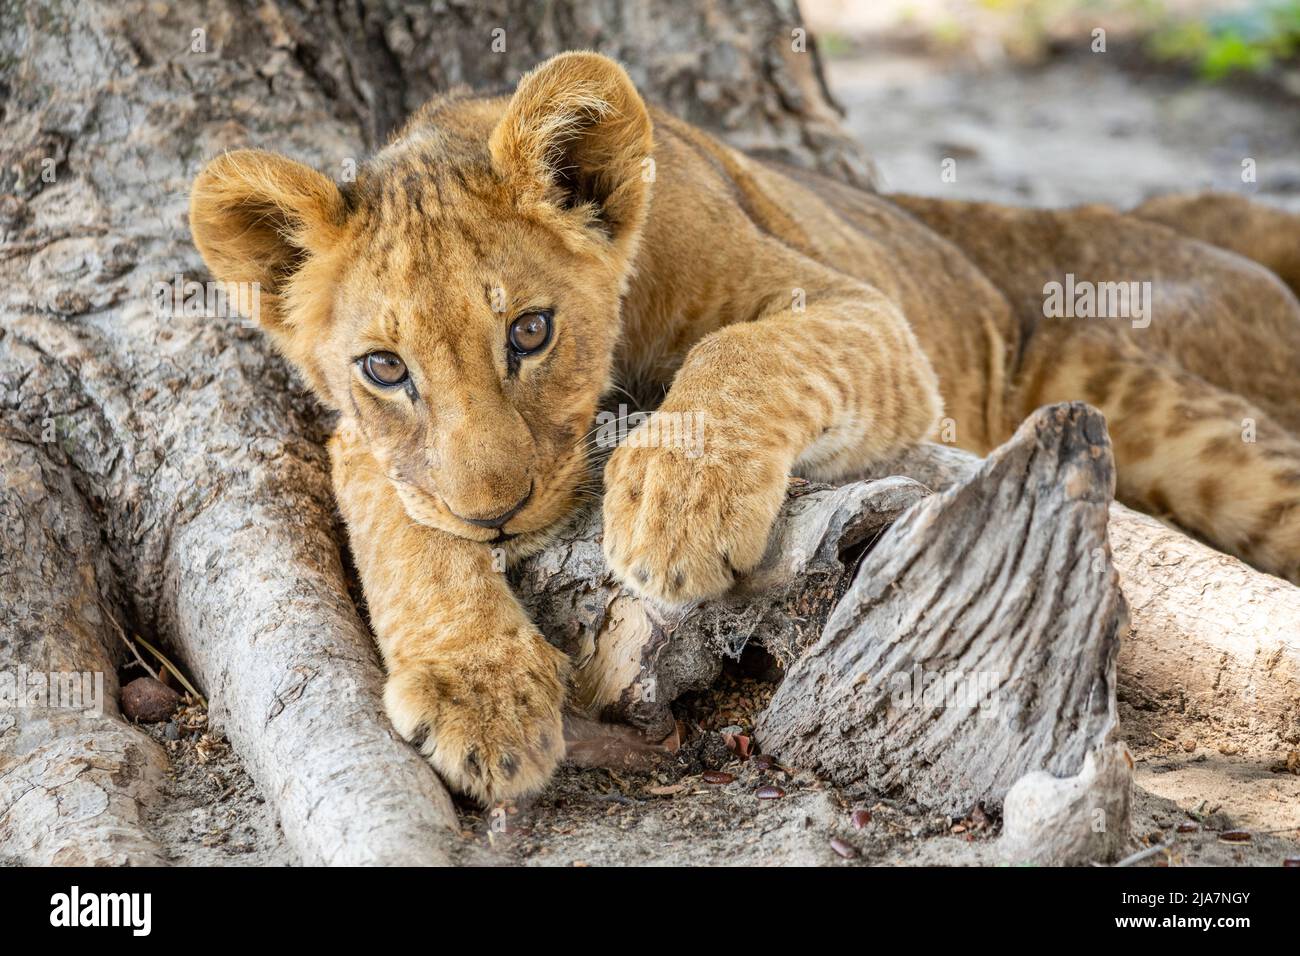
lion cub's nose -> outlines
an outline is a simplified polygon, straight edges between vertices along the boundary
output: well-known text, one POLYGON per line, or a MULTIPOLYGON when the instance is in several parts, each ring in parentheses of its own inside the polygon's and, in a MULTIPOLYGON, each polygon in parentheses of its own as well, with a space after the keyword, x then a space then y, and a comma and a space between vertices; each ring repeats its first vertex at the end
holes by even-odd
POLYGON ((494 517, 488 518, 474 518, 457 516, 468 523, 477 526, 487 528, 499 528, 516 515, 524 508, 530 499, 534 488, 530 482, 530 488, 520 501, 508 510, 494 517))

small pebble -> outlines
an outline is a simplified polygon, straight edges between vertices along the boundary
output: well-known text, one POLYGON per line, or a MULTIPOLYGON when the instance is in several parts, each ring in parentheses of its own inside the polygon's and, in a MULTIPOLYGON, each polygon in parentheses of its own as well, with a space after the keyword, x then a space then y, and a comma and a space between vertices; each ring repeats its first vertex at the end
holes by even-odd
POLYGON ((181 701, 181 695, 152 677, 141 677, 132 681, 122 688, 120 701, 123 714, 129 719, 145 723, 158 723, 169 719, 175 712, 181 701))
POLYGON ((854 848, 844 841, 838 838, 832 838, 830 841, 831 848, 841 857, 845 859, 853 859, 857 856, 857 852, 854 848))
POLYGON ((778 799, 785 796, 785 791, 778 786, 772 785, 767 785, 756 789, 755 794, 756 798, 764 800, 771 799, 778 799))

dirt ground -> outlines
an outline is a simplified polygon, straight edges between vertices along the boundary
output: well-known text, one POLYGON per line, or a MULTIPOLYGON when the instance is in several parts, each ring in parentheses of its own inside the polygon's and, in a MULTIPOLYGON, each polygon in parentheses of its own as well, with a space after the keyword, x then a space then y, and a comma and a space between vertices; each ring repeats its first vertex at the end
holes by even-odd
MULTIPOLYGON (((1210 186, 1251 191, 1280 204, 1300 210, 1300 133, 1294 99, 1267 85, 1210 87, 1171 73, 1124 65, 1122 56, 1079 54, 1035 68, 979 69, 881 48, 828 64, 830 85, 848 111, 847 122, 876 155, 886 189, 1026 204, 1133 203, 1153 193, 1210 186), (1258 184, 1241 183, 1241 158, 1257 160, 1258 184), (940 181, 943 159, 956 159, 956 183, 940 181)), ((715 690, 678 706, 684 746, 651 773, 567 768, 532 806, 494 814, 463 806, 454 855, 458 863, 544 865, 957 865, 998 864, 998 820, 977 810, 965 819, 940 818, 875 794, 831 788, 808 775, 740 755, 771 685, 729 672, 715 690)), ((1168 735, 1171 715, 1151 712, 1143 701, 1121 693, 1121 727, 1135 760, 1134 850, 1165 846, 1137 865, 1275 865, 1300 855, 1300 765, 1275 752, 1247 753, 1222 745, 1209 724, 1190 724, 1175 738, 1168 735), (1221 833, 1250 830, 1248 842, 1227 842, 1221 833)), ((197 864, 270 864, 295 862, 254 786, 218 735, 208 733, 201 711, 151 730, 172 753, 173 777, 166 802, 155 811, 155 828, 178 862, 197 864)))
POLYGON ((1296 98, 1267 81, 1244 81, 1231 85, 1210 85, 1148 64, 1129 52, 1060 56, 1037 68, 983 69, 969 65, 946 66, 936 58, 884 50, 827 64, 830 87, 847 112, 847 125, 876 159, 883 190, 1043 207, 1101 202, 1127 208, 1155 194, 1213 188, 1245 194, 1300 211, 1300 118, 1296 98), (941 181, 941 163, 955 159, 956 182, 941 181), (1255 183, 1242 182, 1242 159, 1254 159, 1255 183))
MULTIPOLYGON (((229 865, 281 865, 295 862, 273 813, 222 735, 209 729, 206 710, 196 705, 183 708, 171 721, 142 726, 165 750, 169 759, 169 772, 160 803, 152 808, 148 823, 157 840, 172 854, 176 864, 204 866, 229 865)), ((127 677, 140 676, 132 668, 127 677)))
MULTIPOLYGON (((945 865, 1004 865, 996 843, 1001 820, 978 807, 962 819, 933 814, 865 790, 839 788, 745 750, 754 747, 749 733, 774 686, 730 668, 712 691, 683 700, 677 708, 684 746, 649 770, 563 768, 549 788, 529 805, 489 811, 460 803, 461 833, 452 837, 452 858, 460 865, 591 866, 650 865, 945 865)), ((1135 865, 1276 865, 1300 858, 1300 766, 1270 754, 1220 753, 1212 726, 1189 724, 1182 740, 1167 739, 1150 726, 1169 722, 1121 701, 1121 724, 1135 762, 1133 852, 1165 847, 1135 865), (1247 833, 1246 842, 1229 842, 1224 835, 1247 833)), ((177 863, 193 865, 276 865, 296 862, 270 812, 221 736, 207 731, 204 711, 192 707, 172 722, 148 728, 172 756, 172 772, 167 791, 151 822, 177 863)))

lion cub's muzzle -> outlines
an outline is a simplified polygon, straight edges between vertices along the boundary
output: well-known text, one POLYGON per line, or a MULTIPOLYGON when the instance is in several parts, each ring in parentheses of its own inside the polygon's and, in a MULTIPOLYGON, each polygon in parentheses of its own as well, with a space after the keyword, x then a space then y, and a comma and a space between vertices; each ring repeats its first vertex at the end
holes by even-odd
POLYGON ((534 483, 530 482, 528 491, 514 506, 492 517, 472 517, 460 514, 452 510, 454 516, 467 523, 479 527, 491 529, 502 529, 507 522, 521 512, 531 499, 533 492, 534 483))

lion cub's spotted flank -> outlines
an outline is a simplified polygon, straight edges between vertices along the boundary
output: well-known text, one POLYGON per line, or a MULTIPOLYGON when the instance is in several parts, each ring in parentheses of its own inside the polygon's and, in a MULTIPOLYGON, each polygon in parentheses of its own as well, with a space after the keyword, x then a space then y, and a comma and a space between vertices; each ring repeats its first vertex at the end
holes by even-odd
POLYGON ((245 150, 215 158, 194 183, 190 221, 198 248, 219 280, 260 283, 262 326, 341 421, 331 444, 335 486, 389 676, 385 700, 392 720, 454 788, 488 802, 538 790, 560 759, 568 661, 545 641, 512 594, 495 556, 532 552, 592 487, 588 437, 602 397, 617 379, 664 397, 658 413, 705 417, 701 446, 618 447, 604 469, 605 548, 610 565, 638 593, 677 604, 718 595, 759 561, 791 472, 836 481, 948 426, 959 444, 982 454, 1006 436, 1039 403, 1085 398, 1107 413, 1119 465, 1119 495, 1270 571, 1300 580, 1300 305, 1277 275, 1296 266, 1300 220, 1238 200, 1213 197, 1162 200, 1127 215, 1100 208, 1045 212, 865 193, 804 171, 762 165, 672 117, 649 110, 619 65, 594 53, 555 56, 522 79, 512 98, 447 97, 430 103, 345 187, 279 154, 245 150), (1152 323, 1139 331, 1122 322, 1044 318, 1041 289, 1069 273, 1102 281, 1152 280, 1152 323))

